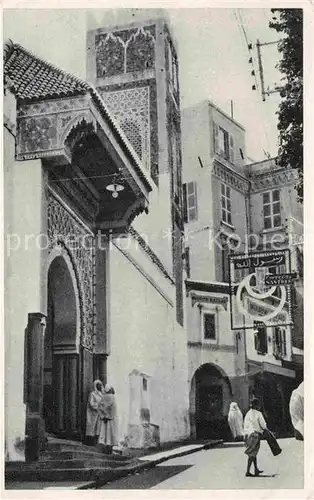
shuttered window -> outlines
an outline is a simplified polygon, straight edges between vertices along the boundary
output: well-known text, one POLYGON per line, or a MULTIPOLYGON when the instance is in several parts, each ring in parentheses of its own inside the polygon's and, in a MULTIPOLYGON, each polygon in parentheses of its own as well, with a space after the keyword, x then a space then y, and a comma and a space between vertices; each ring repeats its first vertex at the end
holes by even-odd
POLYGON ((220 126, 218 126, 214 121, 213 126, 213 147, 214 153, 218 154, 232 163, 234 163, 235 159, 234 154, 234 139, 232 135, 220 126))
POLYGON ((184 183, 184 188, 186 207, 185 206, 186 214, 186 221, 189 222, 197 220, 198 216, 197 201, 197 186, 196 182, 192 181, 194 182, 189 182, 185 184, 184 183))

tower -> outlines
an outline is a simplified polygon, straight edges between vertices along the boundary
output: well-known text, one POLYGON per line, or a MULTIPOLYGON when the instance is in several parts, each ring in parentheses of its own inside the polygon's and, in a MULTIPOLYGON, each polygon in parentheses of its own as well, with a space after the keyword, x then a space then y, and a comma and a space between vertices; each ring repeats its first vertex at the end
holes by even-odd
POLYGON ((181 175, 181 147, 180 102, 178 71, 178 59, 175 46, 165 19, 157 19, 138 22, 122 26, 89 30, 87 40, 87 79, 98 91, 112 115, 118 123, 154 182, 159 196, 162 197, 162 203, 169 205, 169 220, 161 222, 165 229, 171 225, 172 263, 172 270, 176 287, 176 299, 177 321, 183 325, 182 233, 183 229, 181 175), (160 180, 162 176, 163 180, 162 186, 160 180), (165 181, 167 185, 164 191, 165 181))

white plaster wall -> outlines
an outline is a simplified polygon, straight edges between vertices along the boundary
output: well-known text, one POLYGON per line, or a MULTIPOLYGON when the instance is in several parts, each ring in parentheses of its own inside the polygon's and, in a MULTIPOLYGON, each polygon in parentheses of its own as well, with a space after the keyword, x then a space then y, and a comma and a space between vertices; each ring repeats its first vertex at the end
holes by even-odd
POLYGON ((42 217, 44 212, 43 193, 44 175, 40 160, 21 162, 14 162, 14 138, 4 127, 4 249, 5 253, 4 258, 5 280, 4 289, 5 301, 4 305, 5 317, 5 386, 6 448, 7 453, 6 460, 24 460, 23 448, 15 448, 19 440, 23 441, 25 434, 25 406, 23 402, 24 372, 24 334, 30 312, 39 312, 46 313, 45 306, 45 274, 43 252, 40 247, 45 244, 44 240, 35 240, 36 236, 45 231, 42 217))
POLYGON ((213 210, 211 186, 211 170, 212 166, 211 149, 209 137, 210 132, 209 125, 208 107, 205 101, 193 107, 182 110, 182 134, 183 156, 183 180, 185 183, 193 181, 197 183, 197 193, 198 215, 197 220, 189 222, 185 224, 186 246, 190 246, 190 261, 191 279, 211 281, 215 276, 215 262, 210 247, 213 234, 213 210), (199 162, 198 157, 200 157, 203 165, 203 169, 199 162))
POLYGON ((149 380, 151 408, 151 422, 160 426, 161 442, 170 441, 188 436, 188 425, 187 421, 188 403, 187 368, 187 352, 185 331, 175 322, 175 310, 158 292, 125 256, 113 246, 110 251, 111 267, 111 279, 110 283, 111 297, 111 322, 110 326, 111 346, 111 353, 108 359, 108 379, 116 389, 119 418, 119 439, 125 438, 130 415, 130 404, 129 375, 134 369, 149 376, 149 380))
POLYGON ((159 186, 154 188, 153 192, 150 193, 149 198, 150 205, 148 214, 142 214, 136 218, 132 225, 141 235, 149 245, 159 258, 170 274, 172 275, 172 242, 171 233, 172 229, 170 195, 170 178, 169 173, 159 174, 159 186))

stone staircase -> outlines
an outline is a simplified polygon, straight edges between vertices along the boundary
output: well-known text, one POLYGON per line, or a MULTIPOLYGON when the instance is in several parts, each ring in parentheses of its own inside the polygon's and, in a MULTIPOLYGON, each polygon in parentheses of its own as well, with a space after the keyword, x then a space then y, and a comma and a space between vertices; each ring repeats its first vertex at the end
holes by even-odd
POLYGON ((120 469, 124 469, 134 464, 137 460, 132 457, 128 457, 118 454, 106 455, 98 448, 85 445, 79 442, 56 438, 49 435, 45 451, 41 455, 40 460, 36 462, 7 462, 5 468, 5 477, 7 481, 13 480, 26 481, 45 481, 78 480, 83 481, 96 480, 101 477, 103 479, 108 475, 109 480, 114 470, 117 474, 120 469))

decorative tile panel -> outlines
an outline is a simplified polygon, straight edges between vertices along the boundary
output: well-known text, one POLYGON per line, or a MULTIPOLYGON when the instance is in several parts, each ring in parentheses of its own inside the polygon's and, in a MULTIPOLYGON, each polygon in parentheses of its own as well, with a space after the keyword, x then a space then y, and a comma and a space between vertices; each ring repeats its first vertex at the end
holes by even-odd
POLYGON ((124 72, 125 64, 125 46, 123 42, 120 37, 115 37, 111 32, 107 36, 101 35, 96 38, 96 60, 97 78, 105 77, 109 77, 114 75, 119 74, 124 72))
POLYGON ((146 69, 153 69, 155 60, 155 41, 153 37, 150 32, 143 29, 141 29, 134 35, 132 35, 131 39, 128 41, 126 49, 126 72, 142 71, 146 69))
POLYGON ((97 34, 95 38, 96 60, 96 70, 97 78, 104 78, 129 72, 142 71, 153 69, 155 65, 155 25, 143 27, 97 34))
POLYGON ((90 110, 88 97, 49 100, 20 106, 18 111, 17 120, 18 127, 17 142, 17 159, 20 160, 40 158, 45 157, 64 156, 66 161, 70 161, 71 152, 66 149, 65 141, 71 130, 75 129, 78 124, 85 123, 90 125, 95 129, 96 125, 96 121, 90 110))
POLYGON ((94 297, 93 292, 94 260, 94 236, 72 215, 66 209, 55 197, 50 191, 48 197, 48 226, 49 252, 57 245, 62 245, 67 251, 70 257, 77 276, 77 280, 80 298, 81 326, 81 345, 89 350, 93 350, 93 319, 94 297))

